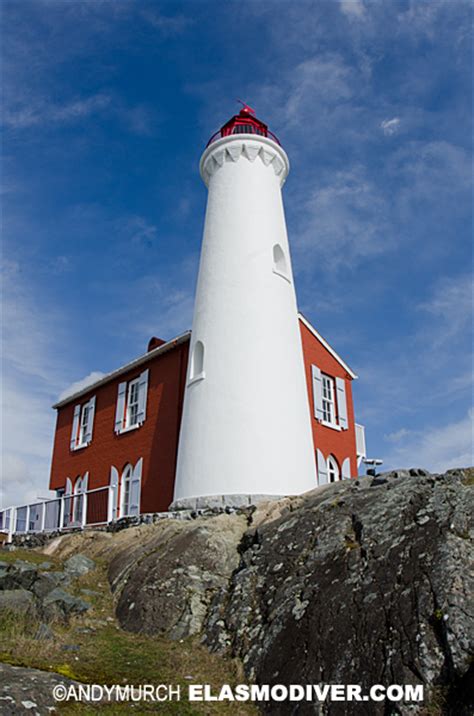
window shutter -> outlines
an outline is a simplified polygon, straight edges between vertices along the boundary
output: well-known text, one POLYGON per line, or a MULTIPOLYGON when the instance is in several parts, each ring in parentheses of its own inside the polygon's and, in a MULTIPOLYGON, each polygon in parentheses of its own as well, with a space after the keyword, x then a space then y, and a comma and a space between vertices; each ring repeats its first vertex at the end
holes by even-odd
POLYGON ((148 386, 148 380, 149 370, 147 369, 141 373, 139 380, 138 408, 138 414, 137 416, 139 424, 143 423, 146 417, 146 409, 148 386))
POLYGON ((318 477, 318 485, 328 484, 328 473, 326 460, 321 450, 317 449, 317 455, 318 477))
POLYGON ((93 396, 89 402, 88 419, 86 432, 85 437, 85 443, 88 444, 92 441, 93 426, 95 410, 96 396, 93 396))
POLYGON ((351 475, 350 458, 348 457, 343 461, 342 466, 342 480, 346 480, 351 478, 351 475))
POLYGON ((314 414, 315 418, 319 420, 323 420, 322 390, 322 381, 321 370, 317 366, 313 365, 311 367, 312 373, 313 395, 314 410, 314 414))
POLYGON ((110 485, 108 507, 108 521, 110 522, 116 520, 118 516, 118 496, 119 474, 117 469, 112 465, 110 475, 110 485))
POLYGON ((81 411, 81 404, 77 404, 74 409, 72 430, 71 434, 70 445, 70 450, 75 450, 79 426, 80 417, 81 411))
POLYGON ((338 410, 339 424, 342 429, 347 430, 348 428, 347 405, 345 385, 345 380, 341 378, 336 378, 336 383, 337 405, 338 410))
POLYGON ((130 488, 130 498, 129 515, 134 515, 138 516, 140 513, 140 502, 141 484, 142 470, 143 458, 140 458, 133 470, 130 488))
POLYGON ((115 423, 115 432, 118 433, 122 430, 123 426, 125 407, 127 384, 126 382, 121 382, 118 387, 118 393, 116 410, 115 423))

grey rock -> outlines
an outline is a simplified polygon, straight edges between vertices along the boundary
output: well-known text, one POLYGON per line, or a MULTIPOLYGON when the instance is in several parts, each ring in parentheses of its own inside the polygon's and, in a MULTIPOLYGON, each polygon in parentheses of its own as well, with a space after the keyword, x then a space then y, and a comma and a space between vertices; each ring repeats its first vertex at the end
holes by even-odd
POLYGON ((25 615, 32 617, 36 615, 36 605, 34 597, 32 593, 22 588, 17 589, 0 591, 0 612, 25 615))
POLYGON ((37 577, 32 586, 32 590, 36 597, 41 599, 60 585, 64 583, 64 578, 62 573, 45 572, 37 575, 37 577))
POLYGON ((38 572, 37 566, 29 562, 21 560, 17 560, 10 565, 8 572, 17 586, 29 590, 37 576, 38 572))
POLYGON ((53 687, 59 684, 69 686, 78 683, 57 674, 34 669, 11 666, 7 664, 0 663, 0 713, 4 716, 21 716, 25 715, 32 716, 49 716, 57 711, 57 704, 53 697, 53 687))
POLYGON ((72 595, 60 588, 55 588, 42 600, 41 609, 42 614, 46 621, 57 619, 67 620, 71 615, 80 614, 88 610, 92 605, 79 598, 72 595))
POLYGON ((91 559, 85 555, 81 554, 76 554, 65 561, 64 568, 65 572, 74 577, 81 576, 89 572, 95 568, 95 562, 91 559))
POLYGON ((372 487, 378 486, 389 483, 387 479, 380 476, 378 476, 374 478, 371 483, 371 487, 372 487))
POLYGON ((42 570, 49 570, 53 565, 53 563, 46 561, 39 564, 38 568, 42 570))
MULTIPOLYGON (((472 569, 473 490, 462 483, 462 473, 435 476, 417 471, 416 480, 412 474, 384 474, 384 482, 376 489, 368 489, 373 478, 360 478, 358 487, 347 482, 323 487, 294 499, 292 510, 251 527, 241 540, 241 560, 228 585, 215 595, 203 626, 202 640, 212 650, 241 658, 248 676, 260 683, 360 683, 366 690, 371 684, 424 684, 428 695, 424 705, 398 704, 400 714, 425 713, 431 698, 437 699, 434 689, 441 690, 446 703, 446 714, 466 715, 474 712, 473 696, 467 688, 473 676, 474 630, 474 580, 472 569)), ((362 713, 358 704, 332 703, 325 713, 343 716, 362 713)), ((383 704, 364 704, 364 716, 385 714, 383 704)), ((291 714, 293 706, 279 703, 267 711, 273 715, 291 714)), ((302 706, 297 714, 316 713, 312 708, 302 706)))
POLYGON ((112 560, 109 570, 109 580, 117 598, 116 614, 121 626, 131 631, 165 635, 172 639, 180 639, 200 632, 212 598, 226 586, 233 571, 239 564, 238 546, 248 523, 243 516, 222 514, 215 517, 199 519, 199 523, 179 520, 166 520, 155 526, 150 538, 142 541, 134 550, 129 546, 112 560))

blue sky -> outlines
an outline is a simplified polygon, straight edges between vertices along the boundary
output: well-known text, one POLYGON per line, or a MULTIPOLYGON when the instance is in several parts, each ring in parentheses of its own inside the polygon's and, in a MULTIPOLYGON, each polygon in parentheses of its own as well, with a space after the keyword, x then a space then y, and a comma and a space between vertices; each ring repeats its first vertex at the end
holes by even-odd
POLYGON ((50 406, 71 384, 111 370, 143 352, 151 335, 169 338, 190 327, 207 190, 198 176, 198 160, 209 136, 238 109, 236 98, 246 100, 281 139, 292 163, 284 197, 300 309, 360 376, 354 387, 358 421, 366 425, 369 454, 383 458, 387 467, 418 465, 435 470, 472 463, 471 412, 472 399, 471 106, 471 3, 460 0, 372 0, 193 2, 4 0, 2 5, 3 157, 3 472, 6 503, 46 495, 55 415, 50 406))

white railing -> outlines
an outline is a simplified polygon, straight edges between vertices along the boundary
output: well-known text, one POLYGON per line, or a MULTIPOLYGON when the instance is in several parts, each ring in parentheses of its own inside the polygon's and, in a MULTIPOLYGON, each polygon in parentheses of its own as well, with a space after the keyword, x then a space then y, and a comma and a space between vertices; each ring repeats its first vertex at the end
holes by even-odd
POLYGON ((361 425, 356 423, 355 426, 356 442, 357 462, 359 466, 363 458, 367 456, 366 448, 365 431, 365 427, 361 425))
POLYGON ((66 495, 48 500, 38 501, 32 504, 6 508, 0 511, 0 532, 6 533, 9 543, 14 534, 40 533, 67 530, 107 524, 113 520, 114 508, 113 502, 115 494, 110 486, 89 490, 73 495, 66 495))

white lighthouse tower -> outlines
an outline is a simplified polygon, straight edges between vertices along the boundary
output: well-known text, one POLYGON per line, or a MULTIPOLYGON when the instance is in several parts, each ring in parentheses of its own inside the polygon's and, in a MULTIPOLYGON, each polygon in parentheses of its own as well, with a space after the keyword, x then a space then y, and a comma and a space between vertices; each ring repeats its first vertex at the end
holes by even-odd
POLYGON ((209 191, 196 296, 175 483, 175 505, 206 504, 215 504, 211 497, 223 498, 224 504, 243 504, 250 496, 299 494, 316 486, 315 462, 295 292, 281 192, 289 170, 288 158, 277 139, 246 105, 210 141, 201 158, 200 173, 209 191))

